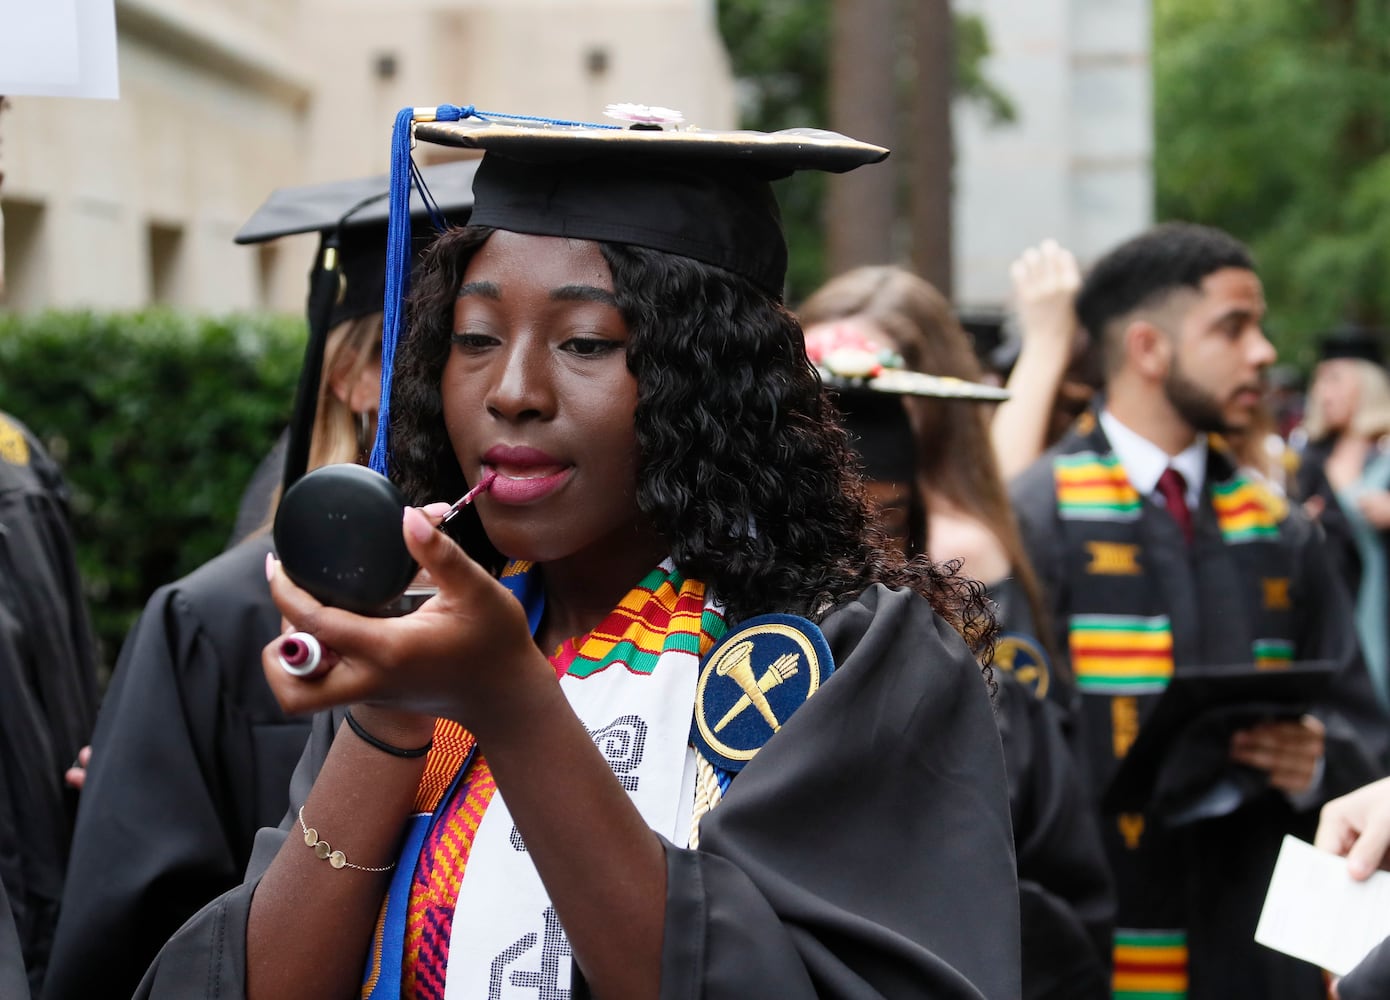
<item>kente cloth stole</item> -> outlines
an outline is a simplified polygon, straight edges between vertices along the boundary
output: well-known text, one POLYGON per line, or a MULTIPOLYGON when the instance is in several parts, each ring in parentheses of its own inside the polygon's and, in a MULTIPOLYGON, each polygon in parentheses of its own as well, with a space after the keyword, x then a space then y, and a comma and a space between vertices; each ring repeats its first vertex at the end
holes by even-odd
MULTIPOLYGON (((1073 678, 1083 697, 1089 759, 1095 789, 1103 789, 1134 740, 1148 711, 1181 665, 1175 663, 1172 624, 1144 547, 1141 519, 1168 515, 1147 503, 1133 487, 1099 427, 1070 439, 1053 461, 1057 507, 1065 540, 1068 642, 1073 678)), ((1241 598, 1252 634, 1235 637, 1234 648, 1249 650, 1246 661, 1268 670, 1291 663, 1295 647, 1287 591, 1290 566, 1278 529, 1286 511, 1267 490, 1238 472, 1213 446, 1205 490, 1220 533, 1246 592, 1241 598)), ((1124 1000, 1184 998, 1187 990, 1187 950, 1185 929, 1172 925, 1179 915, 1165 901, 1148 901, 1133 909, 1121 898, 1115 937, 1113 995, 1124 1000)), ((1143 837, 1143 815, 1102 816, 1102 824, 1122 897, 1129 882, 1128 864, 1143 864, 1128 857, 1143 837)), ((1201 524, 1201 511, 1193 510, 1194 520, 1201 524)))
MULTIPOLYGON (((474 752, 473 738, 454 723, 440 721, 421 782, 398 866, 383 906, 361 993, 364 998, 401 997, 429 998, 569 996, 570 948, 484 758, 474 752)), ((569 701, 650 826, 679 846, 687 843, 694 797, 694 759, 687 745, 700 659, 727 630, 721 613, 700 582, 683 578, 669 560, 647 575, 591 633, 562 644, 549 658, 569 701)), ((500 579, 524 605, 533 632, 541 620, 543 595, 538 574, 526 563, 509 564, 500 579)))

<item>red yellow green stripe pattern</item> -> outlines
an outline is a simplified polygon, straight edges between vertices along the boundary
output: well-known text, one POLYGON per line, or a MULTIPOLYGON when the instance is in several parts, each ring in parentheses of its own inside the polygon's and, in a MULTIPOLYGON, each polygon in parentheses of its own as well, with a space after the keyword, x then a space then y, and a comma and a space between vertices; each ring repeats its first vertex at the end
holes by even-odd
POLYGON ((1054 459, 1054 473, 1059 516, 1065 520, 1137 521, 1141 512, 1141 497, 1130 483, 1118 458, 1113 455, 1100 455, 1094 452, 1082 452, 1070 455, 1058 456, 1054 459))
POLYGON ((1261 670, 1275 670, 1288 667, 1293 662, 1294 642, 1286 639, 1256 639, 1253 643, 1253 654, 1256 667, 1261 670))
POLYGON ((1264 488, 1255 484, 1240 475, 1226 482, 1214 482, 1210 484, 1211 497, 1223 538, 1227 544, 1238 544, 1257 541, 1278 539, 1278 526, 1283 513, 1277 500, 1264 488))
POLYGON ((1114 937, 1114 968, 1112 984, 1114 1000, 1185 1000, 1188 986, 1186 935, 1181 931, 1154 931, 1116 930, 1114 937))
POLYGON ((1078 687, 1085 693, 1131 695, 1159 692, 1166 686, 1173 674, 1173 647, 1170 619, 1165 615, 1148 617, 1122 615, 1078 614, 1069 619, 1069 641, 1072 664, 1078 687))
POLYGON ((718 612, 705 609, 705 588, 702 582, 684 579, 679 572, 658 567, 646 576, 594 630, 577 640, 567 640, 555 653, 551 660, 559 673, 580 678, 589 677, 617 664, 634 673, 650 675, 664 650, 682 651, 699 655, 719 640, 727 627, 718 612))
MULTIPOLYGON (((445 989, 445 974, 455 906, 474 838, 497 786, 484 757, 474 754, 459 790, 445 803, 443 797, 474 747, 475 739, 455 723, 439 719, 414 804, 417 813, 432 813, 442 808, 420 850, 406 909, 400 996, 414 1000, 443 1000, 445 989)), ((705 587, 701 582, 685 579, 668 563, 648 574, 590 634, 563 643, 549 659, 558 676, 589 677, 616 663, 636 673, 651 675, 663 650, 681 650, 704 656, 727 628, 719 612, 705 608, 705 587)), ((524 578, 531 565, 513 562, 501 574, 503 578, 524 578)))

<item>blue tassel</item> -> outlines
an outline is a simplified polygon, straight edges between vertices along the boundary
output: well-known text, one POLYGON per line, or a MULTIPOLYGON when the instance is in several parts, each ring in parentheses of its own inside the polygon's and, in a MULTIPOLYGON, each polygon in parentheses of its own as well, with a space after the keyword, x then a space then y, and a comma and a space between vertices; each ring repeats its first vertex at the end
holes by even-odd
MULTIPOLYGON (((448 224, 427 188, 410 154, 414 108, 403 108, 396 116, 392 138, 390 167, 389 208, 381 366, 381 388, 376 435, 369 463, 371 469, 386 476, 389 462, 390 403, 395 355, 404 319, 404 307, 412 261, 412 238, 410 208, 410 193, 412 182, 417 187, 435 230, 442 233, 448 224)), ((445 104, 436 108, 435 121, 451 122, 473 117, 484 119, 497 118, 562 126, 582 126, 594 128, 621 128, 613 125, 577 122, 533 116, 507 115, 477 111, 472 105, 458 106, 445 104)))
POLYGON ((382 373, 376 437, 369 464, 371 469, 383 475, 387 474, 389 447, 390 402, 395 354, 403 318, 403 305, 408 283, 411 253, 410 189, 412 166, 410 147, 414 108, 404 108, 397 114, 393 130, 390 167, 389 212, 381 366, 382 373))

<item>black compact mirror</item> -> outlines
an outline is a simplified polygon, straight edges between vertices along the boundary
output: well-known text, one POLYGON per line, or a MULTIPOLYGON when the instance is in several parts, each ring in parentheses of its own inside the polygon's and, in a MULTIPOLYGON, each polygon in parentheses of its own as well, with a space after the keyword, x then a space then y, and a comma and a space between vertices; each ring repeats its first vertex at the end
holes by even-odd
POLYGON ((418 569, 402 538, 402 516, 407 499, 393 483, 376 472, 355 464, 334 464, 317 469, 300 478, 283 496, 275 517, 273 536, 278 556, 289 578, 324 604, 362 614, 377 615, 406 591, 418 569))

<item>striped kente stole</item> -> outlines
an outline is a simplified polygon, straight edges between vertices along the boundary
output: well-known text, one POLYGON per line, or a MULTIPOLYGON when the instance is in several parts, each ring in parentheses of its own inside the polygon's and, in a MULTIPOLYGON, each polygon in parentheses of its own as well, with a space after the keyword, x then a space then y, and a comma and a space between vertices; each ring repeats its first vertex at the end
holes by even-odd
MULTIPOLYGON (((474 738, 455 723, 440 720, 415 799, 420 836, 407 839, 409 881, 401 952, 394 970, 384 942, 390 940, 391 894, 384 903, 372 955, 364 980, 361 997, 381 997, 386 983, 399 981, 401 997, 442 1000, 455 908, 475 835, 497 788, 485 758, 474 752, 474 738)), ((649 572, 595 629, 583 636, 563 642, 549 658, 558 676, 589 678, 614 666, 650 676, 664 650, 681 650, 699 656, 707 652, 726 630, 722 616, 706 605, 704 584, 684 578, 668 563, 649 572)), ((499 578, 526 607, 533 630, 539 622, 542 593, 539 577, 528 563, 512 563, 499 578)), ((393 880, 392 893, 405 890, 393 880)))
MULTIPOLYGON (((1084 591, 1095 585, 1090 576, 1107 577, 1106 587, 1123 586, 1114 578, 1142 575, 1137 532, 1124 530, 1121 525, 1136 525, 1144 511, 1141 497, 1130 483, 1116 455, 1085 450, 1053 459, 1058 511, 1063 522, 1080 530, 1081 551, 1087 553, 1087 578, 1079 587, 1084 591)), ((1173 644, 1169 617, 1156 608, 1152 614, 1079 613, 1074 603, 1068 621, 1072 672, 1082 692, 1129 695, 1161 692, 1173 674, 1173 644)), ((1237 472, 1227 480, 1210 483, 1209 494, 1223 540, 1231 546, 1278 541, 1282 506, 1266 489, 1237 472)), ((1253 637, 1250 657, 1257 666, 1268 669, 1291 663, 1294 645, 1285 637, 1253 637)))
POLYGON ((1188 986, 1186 936, 1180 932, 1160 932, 1117 929, 1114 936, 1113 1000, 1184 1000, 1188 986))
MULTIPOLYGON (((1052 461, 1057 511, 1067 559, 1065 617, 1072 674, 1082 698, 1084 750, 1097 797, 1128 752, 1158 697, 1184 667, 1218 666, 1215 662, 1178 663, 1176 650, 1271 670, 1290 664, 1294 654, 1288 589, 1291 567, 1280 541, 1283 506, 1263 487, 1239 473, 1214 444, 1209 457, 1205 497, 1211 508, 1194 511, 1199 527, 1214 520, 1225 549, 1214 547, 1209 528, 1189 547, 1167 513, 1138 493, 1098 425, 1069 439, 1052 461), (1231 616, 1218 651, 1204 648, 1202 637, 1185 635, 1177 643, 1163 585, 1191 588, 1204 568, 1220 565, 1240 589, 1231 602, 1241 613, 1231 616), (1158 580, 1155 566, 1188 567, 1178 581, 1158 580), (1148 545, 1172 545, 1189 554, 1186 561, 1165 550, 1163 561, 1148 545)), ((1182 892, 1183 873, 1164 869, 1161 831, 1147 828, 1145 814, 1102 815, 1102 831, 1117 890, 1113 993, 1117 1000, 1182 1000, 1188 991, 1187 904, 1182 892)))

